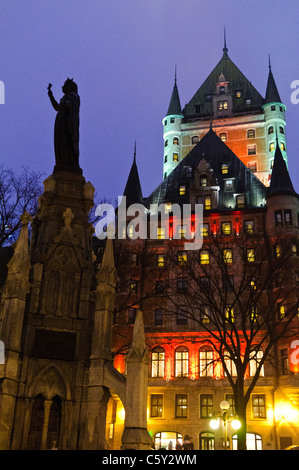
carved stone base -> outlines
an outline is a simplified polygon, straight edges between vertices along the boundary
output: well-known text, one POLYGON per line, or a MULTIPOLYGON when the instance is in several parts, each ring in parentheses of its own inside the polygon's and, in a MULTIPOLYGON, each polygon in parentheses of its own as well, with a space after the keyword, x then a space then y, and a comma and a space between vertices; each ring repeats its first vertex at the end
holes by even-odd
POLYGON ((137 428, 131 427, 133 428, 125 428, 123 433, 122 440, 122 450, 127 450, 131 449, 138 450, 150 450, 153 446, 153 441, 148 432, 147 428, 137 428))

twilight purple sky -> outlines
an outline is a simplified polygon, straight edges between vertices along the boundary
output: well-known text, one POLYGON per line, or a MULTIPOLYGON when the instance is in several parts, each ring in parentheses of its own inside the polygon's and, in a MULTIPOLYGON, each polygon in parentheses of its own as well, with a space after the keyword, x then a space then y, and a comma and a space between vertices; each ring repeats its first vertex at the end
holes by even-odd
POLYGON ((299 106, 291 103, 291 82, 299 79, 299 3, 292 0, 253 0, 241 2, 234 0, 0 0, 0 79, 5 85, 5 104, 0 106, 0 164, 14 168, 17 172, 24 166, 43 172, 47 177, 54 168, 54 151, 53 142, 55 113, 47 96, 47 86, 51 81, 53 93, 58 102, 62 96, 61 87, 67 77, 73 78, 78 85, 81 100, 80 121, 80 164, 86 179, 92 182, 99 197, 114 199, 123 192, 132 162, 135 139, 137 143, 137 160, 144 196, 149 195, 162 179, 162 159, 163 155, 162 120, 166 113, 173 87, 175 64, 177 64, 178 85, 182 107, 188 102, 222 56, 224 25, 226 29, 229 56, 264 97, 268 73, 268 54, 270 53, 273 73, 282 99, 287 107, 287 146, 290 172, 295 189, 299 192, 298 134, 299 106))

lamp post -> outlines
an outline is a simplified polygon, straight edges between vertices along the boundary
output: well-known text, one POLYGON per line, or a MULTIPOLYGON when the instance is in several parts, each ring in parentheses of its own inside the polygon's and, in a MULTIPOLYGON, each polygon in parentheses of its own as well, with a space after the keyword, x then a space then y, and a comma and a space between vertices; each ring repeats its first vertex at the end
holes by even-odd
MULTIPOLYGON (((220 408, 222 412, 221 418, 223 422, 224 426, 224 441, 225 445, 224 449, 227 450, 227 441, 228 431, 227 433, 228 421, 229 421, 233 429, 236 430, 240 429, 241 425, 240 421, 236 418, 232 418, 231 420, 228 420, 227 415, 229 407, 230 409, 230 404, 226 401, 225 400, 220 402, 220 408)), ((219 417, 217 418, 213 418, 210 422, 210 427, 215 430, 219 428, 220 423, 220 419, 219 417)))

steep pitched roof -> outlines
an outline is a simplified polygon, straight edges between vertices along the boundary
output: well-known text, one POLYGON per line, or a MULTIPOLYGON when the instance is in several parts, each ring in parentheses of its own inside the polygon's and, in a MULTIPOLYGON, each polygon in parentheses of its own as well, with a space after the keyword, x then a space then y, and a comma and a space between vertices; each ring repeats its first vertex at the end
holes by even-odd
POLYGON ((276 195, 283 194, 287 194, 299 197, 298 196, 294 189, 287 167, 279 146, 277 142, 276 148, 273 167, 271 177, 270 185, 267 192, 267 198, 276 195))
POLYGON ((123 195, 126 196, 126 201, 127 205, 130 205, 136 203, 142 203, 143 201, 143 197, 142 192, 139 175, 136 160, 136 144, 135 144, 133 164, 132 165, 123 195))
POLYGON ((213 170, 213 178, 220 189, 219 194, 219 198, 218 211, 235 209, 235 203, 234 194, 246 194, 247 208, 255 208, 260 207, 266 195, 266 188, 260 181, 227 146, 215 133, 211 128, 210 130, 170 174, 153 192, 145 201, 147 208, 152 204, 160 204, 168 202, 177 203, 181 205, 189 203, 189 188, 194 176, 194 169, 197 168, 203 157, 213 170), (225 180, 233 179, 234 183, 232 191, 225 190, 225 180), (179 187, 184 184, 186 188, 186 195, 179 195, 179 187), (228 167, 228 174, 222 174, 222 165, 225 163, 228 167), (193 172, 192 177, 185 168, 191 168, 193 172))
POLYGON ((251 99, 250 109, 258 109, 262 107, 263 103, 263 98, 260 94, 238 68, 229 57, 227 48, 225 43, 222 57, 216 66, 183 110, 183 114, 186 120, 193 115, 196 114, 202 117, 208 117, 213 115, 213 105, 212 100, 208 101, 206 96, 215 94, 216 85, 219 81, 221 75, 225 77, 225 80, 229 82, 229 91, 234 92, 239 90, 243 91, 241 97, 237 97, 235 93, 233 93, 233 111, 244 112, 249 110, 248 106, 246 103, 246 99, 251 99), (196 107, 200 106, 200 112, 195 112, 196 107))
POLYGON ((179 95, 176 78, 175 77, 175 81, 171 97, 167 113, 167 116, 172 115, 180 115, 182 114, 180 100, 179 95))
POLYGON ((264 99, 264 104, 275 103, 282 103, 276 84, 274 78, 271 68, 271 65, 269 65, 269 72, 267 84, 265 100, 264 99))

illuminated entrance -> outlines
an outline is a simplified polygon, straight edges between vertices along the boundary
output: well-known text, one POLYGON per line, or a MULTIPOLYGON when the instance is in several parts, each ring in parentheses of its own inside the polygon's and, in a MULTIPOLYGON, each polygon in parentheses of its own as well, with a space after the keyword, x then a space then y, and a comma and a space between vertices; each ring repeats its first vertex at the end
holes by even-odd
POLYGON ((154 439, 155 449, 165 449, 170 450, 181 449, 181 448, 183 444, 183 438, 181 434, 180 433, 172 432, 160 432, 156 434, 154 439))
MULTIPOLYGON (((262 450, 262 439, 260 435, 252 433, 247 433, 246 436, 246 449, 249 450, 262 450)), ((236 434, 232 436, 232 444, 233 450, 237 450, 237 436, 236 434)))

